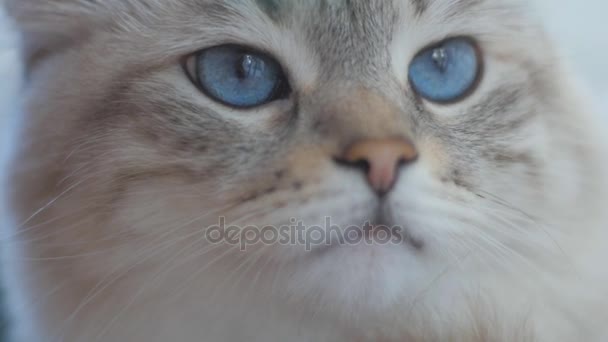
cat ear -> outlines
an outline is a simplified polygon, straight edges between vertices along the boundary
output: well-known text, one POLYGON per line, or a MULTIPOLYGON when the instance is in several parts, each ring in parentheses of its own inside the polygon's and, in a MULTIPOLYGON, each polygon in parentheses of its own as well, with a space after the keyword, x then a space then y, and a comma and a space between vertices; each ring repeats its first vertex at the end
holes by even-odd
POLYGON ((75 41, 90 33, 96 26, 104 20, 104 8, 101 4, 104 0, 4 0, 6 11, 15 24, 22 38, 22 51, 27 63, 38 56, 47 54, 60 47, 75 41))

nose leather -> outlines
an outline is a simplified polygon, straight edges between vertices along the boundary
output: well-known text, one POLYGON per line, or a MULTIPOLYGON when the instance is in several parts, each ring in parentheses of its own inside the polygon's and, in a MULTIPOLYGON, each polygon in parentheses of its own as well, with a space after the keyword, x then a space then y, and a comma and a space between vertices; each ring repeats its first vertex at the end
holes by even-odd
POLYGON ((382 196, 390 191, 395 186, 399 167, 415 160, 418 155, 417 151, 413 144, 407 139, 395 138, 393 139, 368 139, 356 142, 347 149, 341 159, 344 162, 351 165, 363 165, 366 173, 368 183, 373 190, 382 196))

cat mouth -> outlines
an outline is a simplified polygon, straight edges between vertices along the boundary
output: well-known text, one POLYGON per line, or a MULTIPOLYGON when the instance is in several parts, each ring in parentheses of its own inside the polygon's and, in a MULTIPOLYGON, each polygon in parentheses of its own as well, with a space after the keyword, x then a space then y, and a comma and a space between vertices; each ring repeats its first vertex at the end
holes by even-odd
POLYGON ((317 256, 323 256, 333 250, 342 248, 366 246, 370 248, 380 247, 390 245, 398 245, 414 251, 422 251, 425 245, 423 240, 413 235, 411 231, 406 225, 395 223, 385 211, 378 209, 373 219, 365 222, 360 226, 353 226, 346 228, 343 232, 343 236, 333 240, 328 244, 316 246, 311 250, 317 256))
POLYGON ((376 218, 363 232, 369 237, 379 237, 383 234, 387 234, 397 239, 394 241, 399 241, 399 244, 404 245, 409 248, 413 248, 417 250, 422 250, 424 247, 424 243, 422 239, 415 237, 407 226, 403 224, 398 224, 389 219, 383 214, 379 214, 376 218))
POLYGON ((409 226, 404 222, 400 222, 395 219, 392 207, 389 202, 383 199, 379 204, 375 211, 374 221, 372 221, 370 234, 376 234, 384 229, 389 229, 390 233, 401 238, 401 243, 411 248, 418 250, 422 250, 424 247, 424 242, 421 238, 414 236, 409 226))

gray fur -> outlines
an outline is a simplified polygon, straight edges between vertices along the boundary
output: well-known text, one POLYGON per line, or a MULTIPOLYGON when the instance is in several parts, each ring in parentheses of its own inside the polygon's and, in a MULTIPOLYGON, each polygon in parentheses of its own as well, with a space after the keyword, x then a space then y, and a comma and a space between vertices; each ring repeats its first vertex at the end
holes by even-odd
POLYGON ((8 9, 22 31, 29 77, 23 131, 10 176, 13 224, 6 227, 21 248, 8 263, 16 283, 8 291, 22 294, 29 310, 19 321, 41 323, 21 330, 35 334, 34 341, 62 335, 65 341, 259 341, 529 341, 606 341, 601 316, 606 307, 608 276, 589 260, 605 260, 604 232, 606 191, 602 144, 592 116, 572 90, 557 56, 521 0, 59 0, 55 1, 7 0, 8 9), (222 246, 210 250, 203 234, 222 215, 242 225, 282 225, 295 217, 311 227, 330 215, 341 227, 373 220, 406 226, 411 243, 391 249, 336 249, 315 258, 301 252, 300 246, 274 246, 242 252, 222 246), (292 90, 288 97, 253 109, 230 108, 207 97, 188 77, 188 60, 200 50, 224 44, 244 45, 273 56, 283 68, 292 90), (408 79, 408 64, 420 51, 449 37, 468 37, 477 45, 481 62, 479 81, 467 96, 448 104, 430 103, 416 94, 408 79), (365 171, 336 162, 353 143, 377 139, 412 140, 420 158, 400 167, 394 191, 380 200, 367 186, 365 171), (45 301, 33 301, 52 284, 68 283, 45 301), (185 284, 177 299, 169 295, 185 284), (103 292, 86 299, 101 284, 103 292))

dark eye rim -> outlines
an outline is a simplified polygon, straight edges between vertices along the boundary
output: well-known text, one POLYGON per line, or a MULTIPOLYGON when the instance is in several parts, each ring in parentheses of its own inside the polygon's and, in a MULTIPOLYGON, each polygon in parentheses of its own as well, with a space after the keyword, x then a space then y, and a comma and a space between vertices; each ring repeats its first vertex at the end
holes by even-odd
POLYGON ((270 54, 259 49, 245 45, 227 43, 208 47, 201 49, 182 58, 181 66, 189 81, 202 93, 208 98, 215 102, 235 110, 247 110, 266 107, 276 101, 288 98, 293 92, 288 78, 282 63, 276 58, 270 54), (210 93, 203 84, 200 79, 200 72, 198 63, 194 63, 194 70, 191 71, 188 65, 191 58, 196 58, 208 50, 218 48, 232 48, 243 53, 250 53, 275 62, 280 70, 280 80, 269 97, 263 102, 259 104, 244 106, 234 105, 212 95, 210 93))
POLYGON ((439 40, 427 45, 421 49, 419 51, 412 59, 408 67, 408 84, 410 89, 415 96, 416 100, 420 102, 427 101, 438 105, 447 106, 461 102, 470 97, 479 87, 485 75, 486 69, 483 50, 478 40, 471 36, 467 35, 458 35, 456 36, 452 36, 439 40), (427 99, 418 92, 409 75, 409 71, 412 63, 417 58, 430 50, 441 46, 448 42, 454 40, 463 40, 468 42, 473 47, 476 54, 477 64, 476 76, 473 82, 466 92, 465 91, 462 95, 450 100, 440 101, 427 99))

